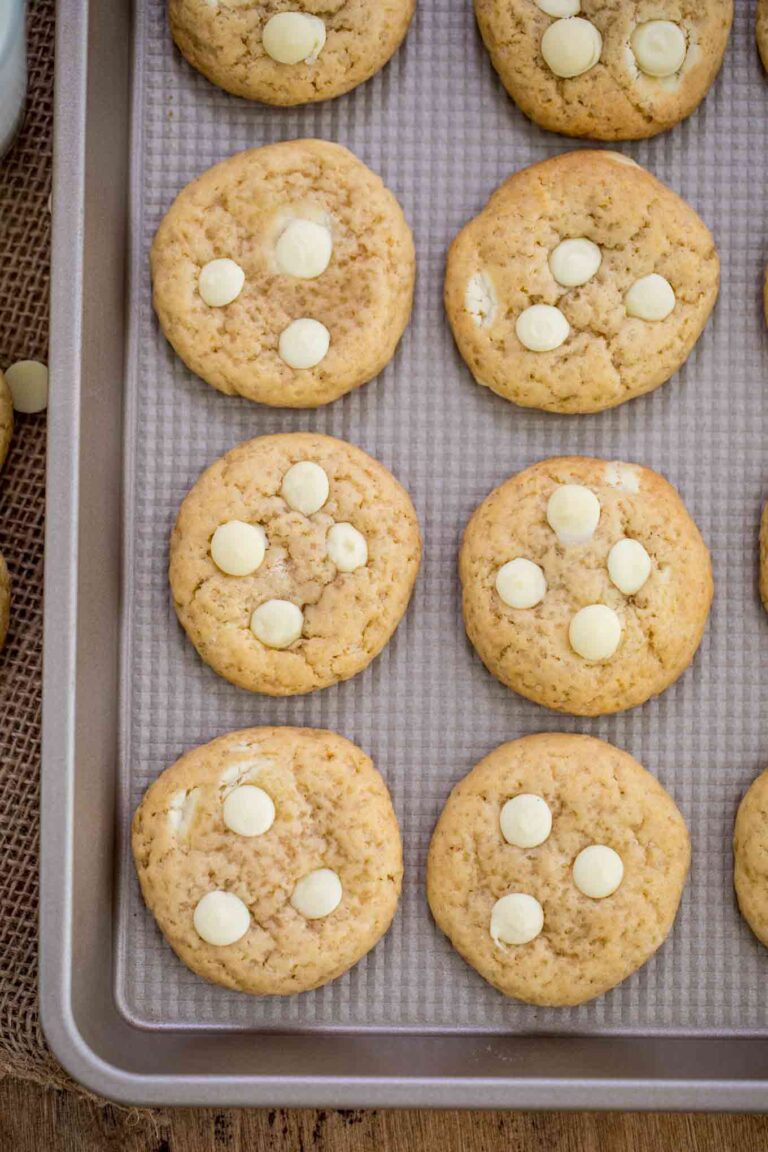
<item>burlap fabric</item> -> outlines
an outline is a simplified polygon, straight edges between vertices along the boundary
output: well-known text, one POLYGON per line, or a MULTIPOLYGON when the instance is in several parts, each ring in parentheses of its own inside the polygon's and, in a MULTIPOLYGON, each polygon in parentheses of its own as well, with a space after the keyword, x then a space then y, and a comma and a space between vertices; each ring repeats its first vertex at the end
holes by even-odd
MULTIPOLYGON (((0 1071, 50 1084, 64 1085, 68 1080, 46 1048, 39 1026, 37 1004, 37 937, 43 551, 45 475, 45 416, 17 416, 11 449, 0 478, 0 548, 7 561, 12 581, 11 621, 7 644, 0 658, 0 1071)), ((51 185, 53 90, 54 0, 30 0, 28 18, 29 95, 23 130, 12 151, 0 163, 0 366, 6 367, 21 357, 47 360, 48 330, 50 221, 48 201, 51 185)))

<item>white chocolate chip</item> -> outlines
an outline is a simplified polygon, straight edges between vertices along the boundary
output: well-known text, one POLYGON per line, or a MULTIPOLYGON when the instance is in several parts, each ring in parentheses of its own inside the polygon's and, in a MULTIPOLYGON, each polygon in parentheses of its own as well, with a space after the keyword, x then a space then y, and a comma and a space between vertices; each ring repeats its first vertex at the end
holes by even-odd
POLYGON ((211 557, 219 569, 227 575, 238 576, 249 575, 260 567, 264 559, 267 541, 263 527, 238 520, 231 520, 219 526, 212 537, 211 546, 211 557))
POLYGON ((603 150, 601 155, 623 165, 637 167, 639 166, 636 161, 622 153, 609 150, 603 150))
POLYGON ((490 327, 495 317, 498 302, 493 284, 487 273, 479 272, 471 277, 467 284, 465 296, 465 306, 478 327, 490 327))
POLYGON ((275 649, 285 649, 301 637, 304 619, 302 610, 292 602, 280 599, 271 599, 258 606, 251 615, 250 628, 256 638, 267 647, 275 649))
POLYGON ((537 304, 527 308, 518 317, 516 323, 516 334, 523 347, 535 352, 551 351, 562 345, 569 335, 570 327, 566 318, 560 309, 549 305, 537 304))
POLYGON ((319 277, 327 268, 331 258, 333 247, 331 233, 327 226, 308 219, 294 219, 288 223, 278 239, 275 248, 275 256, 278 267, 282 273, 301 279, 313 279, 319 277))
POLYGON ((340 572, 352 572, 367 564, 368 558, 368 550, 366 538, 351 524, 342 522, 333 525, 329 530, 326 541, 327 556, 340 572))
POLYGON ((45 364, 32 360, 21 360, 10 366, 5 373, 5 379, 11 391, 14 411, 25 414, 33 414, 41 412, 46 408, 48 399, 48 369, 45 364))
POLYGON ((651 572, 651 559, 644 546, 637 540, 625 538, 613 545, 608 556, 608 570, 611 581, 624 594, 630 596, 638 592, 646 582, 651 572))
POLYGON ((309 873, 300 879, 296 884, 290 899, 291 904, 297 912, 306 918, 312 920, 326 917, 336 909, 342 900, 342 886, 338 875, 330 869, 320 868, 309 873))
POLYGON ((557 487, 549 498, 546 513, 547 520, 561 543, 567 546, 582 545, 593 537, 599 522, 601 511, 599 500, 593 492, 584 486, 576 484, 565 484, 557 487))
POLYGON ((208 893, 198 902, 193 915, 193 922, 196 933, 207 943, 216 946, 225 946, 235 943, 245 935, 250 925, 250 915, 247 906, 235 894, 222 890, 215 890, 208 893))
POLYGON ((625 295, 625 306, 628 315, 646 321, 660 321, 666 319, 674 310, 676 299, 672 286, 663 276, 653 273, 635 281, 625 295))
POLYGON ((327 354, 330 344, 330 333, 323 323, 311 318, 301 318, 292 322, 280 335, 278 348, 281 359, 290 367, 297 370, 309 369, 318 365, 327 354))
POLYGON ((225 798, 222 809, 223 821, 228 829, 242 837, 253 837, 262 835, 270 829, 275 819, 275 805, 269 794, 259 787, 247 783, 233 789, 225 798))
POLYGON ((287 470, 283 478, 280 494, 290 508, 309 516, 320 510, 327 501, 329 494, 329 483, 327 475, 322 467, 311 461, 300 461, 287 470))
POLYGON ((521 848, 531 848, 539 846, 546 841, 550 834, 552 826, 552 815, 549 806, 542 797, 534 794, 521 793, 508 800, 501 809, 500 818, 500 826, 503 837, 511 845, 521 848))
POLYGON ((630 39, 631 47, 639 69, 647 75, 656 78, 669 77, 678 72, 685 61, 687 46, 685 34, 678 24, 667 20, 652 20, 635 27, 630 39))
POLYGON ((541 568, 533 562, 520 556, 504 564, 497 572, 495 586, 498 594, 504 604, 515 609, 529 609, 541 602, 546 594, 547 588, 546 578, 541 568))
POLYGON ((580 0, 536 0, 536 3, 540 10, 551 17, 560 18, 565 18, 577 15, 580 10, 580 0))
POLYGON ((608 464, 605 470, 605 480, 607 484, 620 490, 636 494, 640 491, 640 476, 636 467, 616 461, 608 464))
POLYGON ((593 242, 585 238, 575 238, 562 241, 549 255, 549 265, 553 277, 562 287, 576 287, 586 284, 599 270, 602 260, 600 248, 593 242))
POLYGON ((587 72, 598 63, 602 49, 602 38, 600 32, 590 21, 577 16, 566 19, 558 19, 546 29, 541 39, 541 53, 547 65, 554 74, 562 78, 572 78, 587 72))
POLYGON ((174 794, 171 798, 167 816, 170 829, 176 837, 187 837, 199 798, 199 789, 194 788, 189 791, 182 789, 174 794))
POLYGON ((211 307, 223 307, 234 301, 242 290, 245 280, 245 274, 242 268, 233 260, 226 258, 219 258, 206 263, 200 271, 198 282, 199 293, 205 304, 211 307))
POLYGON ((574 615, 569 625, 569 639, 571 646, 577 655, 590 662, 597 662, 611 658, 621 642, 622 626, 617 613, 604 604, 595 604, 583 608, 574 615))
POLYGON ((267 54, 278 63, 293 65, 302 62, 314 62, 324 47, 326 39, 326 30, 324 21, 316 16, 300 12, 293 11, 279 13, 271 17, 265 25, 262 34, 262 43, 267 54))
POLYGON ((572 872, 574 884, 584 895, 594 899, 603 899, 613 894, 623 881, 624 869, 622 859, 614 849, 603 845, 592 845, 580 851, 574 863, 572 872))
POLYGON ((495 944, 514 945, 521 945, 531 942, 541 933, 544 921, 543 909, 538 900, 528 894, 520 893, 511 893, 496 901, 492 909, 490 925, 490 934, 495 944))

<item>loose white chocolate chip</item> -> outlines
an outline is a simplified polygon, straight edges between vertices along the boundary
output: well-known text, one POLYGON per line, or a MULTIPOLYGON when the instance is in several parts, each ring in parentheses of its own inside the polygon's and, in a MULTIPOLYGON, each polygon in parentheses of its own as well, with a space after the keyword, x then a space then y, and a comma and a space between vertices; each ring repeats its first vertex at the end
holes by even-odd
POLYGON ((290 367, 297 370, 309 369, 318 365, 327 354, 330 344, 330 333, 323 323, 311 318, 301 318, 292 322, 280 335, 278 348, 281 359, 290 367))
POLYGON ((275 256, 278 267, 282 273, 302 279, 313 279, 319 277, 327 268, 331 258, 333 245, 330 231, 325 225, 306 219, 295 219, 288 224, 278 239, 275 248, 275 256))
POLYGON ((566 318, 560 309, 549 305, 537 304, 527 308, 518 317, 516 323, 516 334, 522 345, 530 351, 538 352, 551 351, 562 345, 569 335, 570 327, 566 318))
POLYGON ((223 307, 234 301, 242 290, 245 280, 245 274, 242 268, 233 260, 226 258, 219 258, 206 263, 200 271, 198 282, 199 293, 205 304, 211 307, 223 307))
POLYGON ((468 280, 465 296, 465 306, 478 327, 489 327, 494 319, 497 307, 497 299, 494 287, 486 273, 478 272, 468 280))
POLYGON ((651 20, 636 27, 631 35, 630 44, 639 69, 648 76, 659 78, 671 76, 678 72, 685 61, 687 46, 685 34, 678 24, 665 20, 651 20))
POLYGON ((326 541, 327 556, 340 572, 352 572, 367 564, 368 558, 368 550, 366 538, 351 524, 342 522, 333 525, 329 530, 326 541))
POLYGON ((624 872, 623 860, 614 849, 603 845, 592 845, 580 851, 574 863, 572 872, 574 884, 584 895, 594 899, 603 899, 613 894, 621 884, 624 872))
POLYGON ((577 15, 580 10, 580 0, 536 0, 536 3, 540 10, 551 17, 560 18, 565 18, 577 15))
POLYGON ((538 900, 528 894, 520 893, 511 893, 496 901, 492 909, 490 925, 490 935, 496 944, 521 945, 531 942, 541 933, 544 921, 543 909, 538 900))
POLYGON ((272 599, 263 603, 253 611, 250 622, 250 628, 256 638, 267 647, 275 649, 285 649, 301 637, 304 622, 302 610, 292 602, 280 599, 272 599))
POLYGON ((608 659, 614 654, 621 640, 622 626, 619 618, 615 611, 603 604, 595 604, 583 608, 574 615, 569 625, 569 639, 571 646, 577 655, 590 662, 597 662, 608 659))
POLYGON ((529 609, 541 602, 546 594, 547 588, 546 579, 541 568, 533 562, 520 556, 504 564, 497 572, 495 584, 498 595, 507 606, 517 609, 529 609))
POLYGON ((611 580, 616 587, 627 596, 635 595, 643 586, 651 573, 651 559, 643 545, 637 540, 625 538, 613 545, 608 556, 608 571, 611 580))
POLYGON ((674 310, 676 299, 672 286, 663 276, 653 273, 635 281, 625 295, 625 304, 627 315, 646 321, 660 321, 666 319, 674 310))
POLYGON ((544 799, 539 795, 522 793, 509 799, 500 810, 500 826, 503 837, 511 845, 521 848, 531 848, 539 846, 546 841, 550 834, 552 826, 552 816, 550 808, 544 799))
POLYGON ((329 483, 327 475, 322 467, 311 461, 300 461, 287 470, 283 478, 280 494, 289 506, 294 510, 309 516, 320 510, 327 501, 329 494, 329 483))
POLYGON ((296 884, 290 899, 291 906, 305 918, 312 920, 326 917, 338 907, 342 898, 342 885, 338 876, 332 869, 320 868, 309 873, 300 879, 296 884))
POLYGON ((225 798, 222 809, 223 820, 228 829, 242 837, 253 837, 262 835, 270 829, 275 819, 275 805, 268 793, 256 785, 244 784, 233 789, 225 798))
POLYGON ((5 373, 5 378, 11 392, 14 411, 25 414, 35 414, 46 409, 48 398, 48 369, 45 364, 32 360, 21 360, 10 366, 5 373))
POLYGON ((279 13, 271 17, 265 25, 262 34, 262 43, 267 54, 278 63, 293 65, 302 62, 314 62, 324 47, 326 39, 326 30, 324 21, 318 17, 305 13, 293 11, 279 13))
POLYGON ((193 915, 193 922, 196 933, 207 943, 216 946, 225 946, 235 943, 245 935, 250 925, 250 916, 247 906, 235 894, 222 890, 215 890, 208 893, 198 902, 193 915))
POLYGON ((219 526, 212 537, 211 546, 211 557, 219 569, 227 575, 238 576, 249 575, 260 567, 264 559, 267 541, 263 527, 238 520, 231 520, 219 526))
POLYGON ((576 484, 564 484, 555 489, 548 501, 546 513, 547 521, 563 545, 570 546, 584 544, 593 537, 599 522, 601 510, 599 500, 592 491, 584 486, 576 484))
POLYGON ((599 246, 585 238, 563 240, 549 255, 549 265, 553 277, 561 286, 570 288, 584 285, 598 272, 602 261, 602 255, 599 246))
POLYGON ((541 51, 546 64, 555 75, 562 78, 572 78, 587 72, 598 63, 602 49, 602 37, 597 28, 587 20, 577 16, 569 18, 557 20, 546 29, 541 39, 541 51))

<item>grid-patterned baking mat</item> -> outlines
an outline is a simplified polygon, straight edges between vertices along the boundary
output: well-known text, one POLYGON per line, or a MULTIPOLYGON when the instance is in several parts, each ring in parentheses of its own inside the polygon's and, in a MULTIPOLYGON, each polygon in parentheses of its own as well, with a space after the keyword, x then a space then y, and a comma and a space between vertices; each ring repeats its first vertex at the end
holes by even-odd
POLYGON ((227 96, 192 71, 172 49, 162 0, 145 0, 137 10, 130 354, 127 375, 127 525, 122 828, 148 783, 185 749, 232 728, 268 722, 334 728, 367 749, 388 781, 404 833, 406 881, 400 912, 387 938, 354 971, 322 990, 289 999, 254 999, 208 986, 176 961, 142 904, 124 840, 119 881, 117 995, 126 1015, 147 1027, 386 1028, 612 1032, 755 1031, 768 1026, 768 1000, 759 994, 768 960, 737 915, 731 888, 730 837, 737 799, 768 758, 768 705, 762 706, 768 667, 768 624, 756 595, 757 528, 764 481, 764 380, 768 356, 759 296, 768 228, 765 159, 768 149, 768 88, 753 41, 754 5, 740 0, 724 72, 692 120, 655 140, 623 149, 691 201, 715 231, 723 263, 722 293, 716 312, 683 372, 654 394, 598 416, 561 418, 523 411, 475 386, 454 348, 441 303, 444 256, 452 236, 511 171, 577 145, 529 125, 502 90, 476 32, 470 0, 422 0, 408 41, 384 72, 346 98, 298 111, 269 109, 227 96), (162 338, 152 313, 147 254, 154 231, 179 188, 211 164, 245 147, 302 136, 337 139, 367 162, 397 194, 416 235, 418 280, 414 317, 395 359, 378 380, 319 412, 278 412, 219 395, 187 371, 162 338), (504 1000, 456 956, 430 920, 422 885, 430 831, 451 786, 486 752, 511 737, 546 729, 589 732, 624 747, 661 778, 688 818, 694 846, 692 875, 675 929, 660 954, 635 976, 598 1002, 572 1010, 539 1010, 504 1000), (455 560, 461 531, 475 505, 501 480, 539 458, 569 452, 639 461, 663 472, 680 488, 714 555, 717 595, 710 628, 693 668, 664 697, 626 715, 591 722, 559 717, 514 696, 487 674, 465 641, 455 560), (411 609, 393 641, 367 671, 348 683, 306 698, 277 701, 236 690, 203 666, 175 622, 166 584, 167 540, 179 502, 202 469, 232 445, 260 433, 313 429, 352 440, 383 461, 412 492, 426 536, 425 562, 411 609))

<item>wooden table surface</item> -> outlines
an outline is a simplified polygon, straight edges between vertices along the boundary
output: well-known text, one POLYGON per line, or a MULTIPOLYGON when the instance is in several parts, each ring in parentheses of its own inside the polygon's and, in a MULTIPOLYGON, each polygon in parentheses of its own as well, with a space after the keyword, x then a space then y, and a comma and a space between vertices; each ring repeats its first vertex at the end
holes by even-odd
POLYGON ((503 1152, 765 1152, 768 1148, 768 1117, 573 1113, 333 1111, 173 1110, 132 1115, 118 1109, 93 1105, 66 1094, 11 1080, 0 1081, 0 1152, 503 1152))

